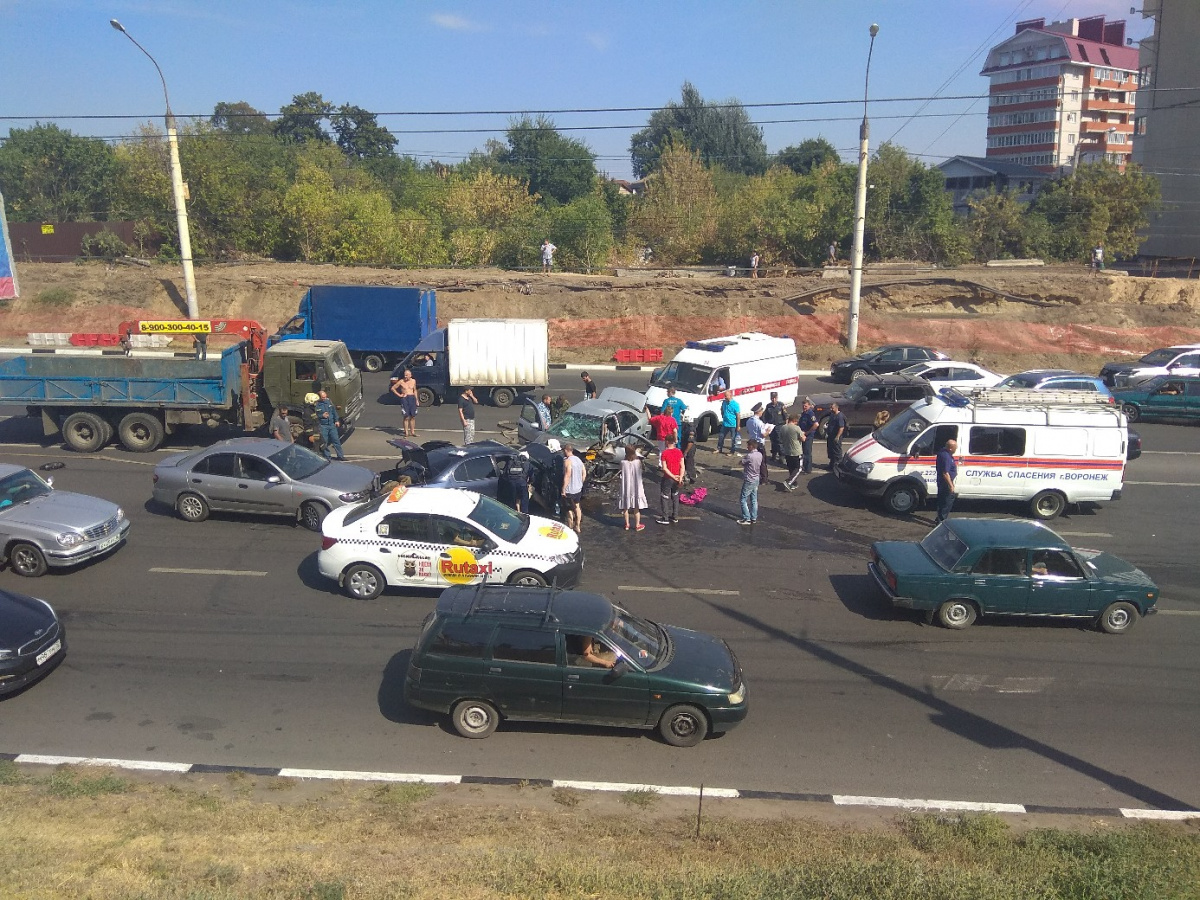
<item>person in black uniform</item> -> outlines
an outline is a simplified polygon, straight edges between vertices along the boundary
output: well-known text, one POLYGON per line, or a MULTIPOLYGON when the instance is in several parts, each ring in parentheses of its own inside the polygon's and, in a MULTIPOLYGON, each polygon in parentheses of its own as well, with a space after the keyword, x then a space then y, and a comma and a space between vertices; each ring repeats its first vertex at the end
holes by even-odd
POLYGON ((780 452, 779 438, 775 431, 787 422, 787 407, 779 399, 778 391, 771 391, 770 396, 770 402, 765 406, 762 416, 762 423, 772 425, 772 430, 768 436, 770 448, 770 460, 780 465, 783 461, 780 452))
POLYGON ((847 418, 840 410, 839 404, 831 403, 831 414, 828 419, 826 436, 827 442, 827 450, 829 461, 829 470, 833 472, 843 455, 842 439, 848 426, 847 418))
POLYGON ((522 450, 514 457, 510 459, 504 469, 503 474, 508 503, 515 509, 524 513, 528 513, 530 465, 528 451, 522 450))
POLYGON ((808 474, 812 472, 813 464, 812 460, 814 437, 819 424, 812 401, 806 397, 803 402, 802 412, 798 420, 798 426, 802 433, 801 473, 808 474))
POLYGON ((690 410, 685 409, 682 415, 682 422, 680 426, 678 446, 684 453, 685 476, 688 485, 695 485, 696 479, 695 453, 696 449, 694 417, 690 410))

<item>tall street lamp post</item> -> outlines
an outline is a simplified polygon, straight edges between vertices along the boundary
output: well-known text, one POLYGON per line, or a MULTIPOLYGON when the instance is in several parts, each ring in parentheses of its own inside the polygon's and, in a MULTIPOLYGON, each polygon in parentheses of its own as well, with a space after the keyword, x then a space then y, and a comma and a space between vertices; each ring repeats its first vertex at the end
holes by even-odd
POLYGON ((109 21, 113 28, 126 36, 154 64, 162 83, 166 108, 165 122, 169 151, 172 186, 180 244, 188 319, 199 319, 189 228, 186 207, 185 192, 178 150, 178 142, 175 118, 171 111, 165 78, 157 62, 151 54, 130 35, 118 20, 113 19, 109 21))
POLYGON ((859 165, 852 253, 850 304, 847 321, 847 346, 850 353, 856 352, 863 267, 863 251, 867 190, 869 127, 867 111, 870 65, 874 41, 879 31, 879 24, 871 24, 870 29, 870 44, 867 61, 864 90, 864 114, 860 129, 859 165))

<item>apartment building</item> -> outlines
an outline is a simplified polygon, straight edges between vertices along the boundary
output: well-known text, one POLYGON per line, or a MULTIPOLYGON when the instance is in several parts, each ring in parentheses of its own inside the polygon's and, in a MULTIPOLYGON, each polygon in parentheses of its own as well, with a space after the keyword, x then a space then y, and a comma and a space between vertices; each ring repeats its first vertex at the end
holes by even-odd
POLYGON ((1200 40, 1200 4, 1193 0, 1142 0, 1142 16, 1154 19, 1154 34, 1140 43, 1141 89, 1137 96, 1134 161, 1160 180, 1163 208, 1152 216, 1140 254, 1144 256, 1188 260, 1200 257, 1200 71, 1200 57, 1195 50, 1200 40))
POLYGON ((990 79, 986 157, 993 161, 1028 166, 1049 174, 1106 158, 1123 169, 1131 156, 1138 71, 1138 49, 1126 45, 1124 20, 1108 22, 1104 15, 1047 24, 1044 18, 1018 22, 1015 34, 991 49, 981 74, 990 79))

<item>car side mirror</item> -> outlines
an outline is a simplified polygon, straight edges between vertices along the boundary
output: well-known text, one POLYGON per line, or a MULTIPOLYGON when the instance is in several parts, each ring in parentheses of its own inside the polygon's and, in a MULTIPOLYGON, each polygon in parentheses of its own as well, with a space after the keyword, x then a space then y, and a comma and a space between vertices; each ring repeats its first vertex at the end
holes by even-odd
POLYGON ((389 525, 385 523, 379 523, 376 527, 376 534, 380 537, 389 537, 389 525))
POLYGON ((47 485, 51 487, 53 487, 54 481, 53 476, 50 476, 45 479, 47 485))
POLYGON ((632 668, 628 661, 619 656, 611 670, 613 678, 618 678, 631 672, 632 668))
POLYGON ((280 476, 276 475, 271 475, 266 480, 268 484, 280 484, 282 480, 280 476))

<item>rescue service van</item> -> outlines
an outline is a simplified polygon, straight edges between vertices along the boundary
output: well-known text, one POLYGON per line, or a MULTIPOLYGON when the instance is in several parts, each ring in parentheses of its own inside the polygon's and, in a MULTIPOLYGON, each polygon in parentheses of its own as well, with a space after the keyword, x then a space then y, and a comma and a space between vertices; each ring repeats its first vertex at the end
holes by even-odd
POLYGON ((937 493, 935 456, 950 438, 957 441, 957 490, 959 498, 1027 501, 1033 518, 1053 519, 1071 502, 1119 500, 1127 456, 1128 431, 1125 415, 1104 397, 1073 391, 988 390, 968 397, 949 389, 932 398, 916 402, 877 431, 852 446, 835 469, 838 479, 867 495, 881 497, 890 512, 909 513, 937 493))
POLYGON ((687 343, 665 367, 656 371, 646 393, 647 405, 657 413, 667 397, 667 390, 672 387, 694 417, 697 441, 703 441, 720 429, 720 409, 724 391, 732 390, 740 409, 740 418, 745 421, 755 403, 768 404, 772 390, 778 392, 780 401, 791 407, 798 394, 799 368, 795 342, 790 338, 751 332, 687 343))

